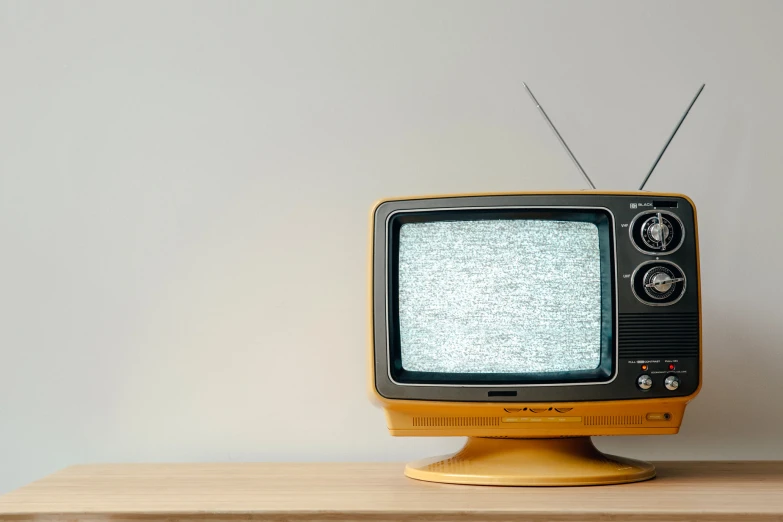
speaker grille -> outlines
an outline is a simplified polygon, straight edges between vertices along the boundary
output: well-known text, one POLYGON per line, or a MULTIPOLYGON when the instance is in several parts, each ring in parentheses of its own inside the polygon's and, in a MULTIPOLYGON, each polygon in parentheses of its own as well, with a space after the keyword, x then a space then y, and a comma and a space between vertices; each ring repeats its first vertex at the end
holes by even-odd
POLYGON ((655 313, 641 314, 629 313, 619 314, 618 333, 619 357, 625 358, 697 357, 699 353, 699 313, 655 313))
POLYGON ((413 427, 475 427, 498 426, 500 423, 500 417, 413 417, 413 427))
POLYGON ((588 416, 584 417, 584 426, 616 426, 637 425, 641 425, 643 422, 643 417, 640 415, 621 415, 617 416, 588 416))

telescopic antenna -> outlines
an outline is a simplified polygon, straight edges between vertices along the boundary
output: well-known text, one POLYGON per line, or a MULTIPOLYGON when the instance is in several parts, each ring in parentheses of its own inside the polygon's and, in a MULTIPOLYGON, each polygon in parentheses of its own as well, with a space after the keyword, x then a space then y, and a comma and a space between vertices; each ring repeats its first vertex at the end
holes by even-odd
POLYGON ((571 158, 592 189, 596 188, 595 186, 570 149, 542 107, 539 103, 526 83, 522 83, 533 101, 551 128, 554 132, 556 136, 571 158))
POLYGON ((657 157, 650 170, 647 174, 639 188, 640 192, 643 189, 656 167, 671 142, 693 106, 703 90, 706 84, 702 84, 695 96, 677 124, 669 138, 657 157))

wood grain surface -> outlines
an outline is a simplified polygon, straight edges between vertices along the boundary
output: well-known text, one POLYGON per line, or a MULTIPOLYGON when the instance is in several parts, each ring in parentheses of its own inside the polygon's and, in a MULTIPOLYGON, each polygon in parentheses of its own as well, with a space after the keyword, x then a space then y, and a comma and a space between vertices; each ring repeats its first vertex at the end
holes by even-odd
POLYGON ((767 462, 656 462, 659 477, 649 482, 614 486, 564 488, 535 488, 456 486, 414 481, 403 476, 403 464, 388 463, 346 463, 144 464, 88 465, 70 467, 0 498, 0 520, 52 522, 103 521, 153 521, 206 520, 210 522, 248 520, 374 520, 499 521, 503 520, 608 521, 783 520, 783 461, 767 462))

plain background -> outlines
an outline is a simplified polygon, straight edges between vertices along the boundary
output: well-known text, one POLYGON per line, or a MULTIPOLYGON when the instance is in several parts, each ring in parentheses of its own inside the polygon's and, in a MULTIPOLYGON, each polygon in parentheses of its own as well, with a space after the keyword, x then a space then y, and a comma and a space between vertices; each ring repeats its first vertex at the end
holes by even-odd
POLYGON ((599 439, 601 449, 648 459, 782 459, 783 337, 781 239, 783 176, 783 69, 781 65, 783 2, 716 1, 480 2, 281 1, 275 2, 0 2, 0 493, 68 465, 92 462, 176 461, 406 460, 453 450, 462 439, 391 438, 381 413, 366 396, 368 212, 374 200, 388 196, 457 192, 580 189, 585 184, 520 86, 527 80, 600 189, 635 189, 701 82, 708 85, 647 188, 687 193, 699 209, 703 280, 704 384, 678 436, 599 439))

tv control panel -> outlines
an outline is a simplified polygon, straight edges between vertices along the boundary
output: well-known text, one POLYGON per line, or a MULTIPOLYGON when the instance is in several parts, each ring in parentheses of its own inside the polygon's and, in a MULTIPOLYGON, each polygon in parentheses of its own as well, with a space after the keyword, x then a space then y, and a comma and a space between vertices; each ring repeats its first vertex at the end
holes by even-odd
POLYGON ((628 197, 626 208, 614 210, 617 221, 617 264, 620 281, 619 295, 626 294, 626 299, 620 298, 618 341, 619 364, 626 369, 618 376, 624 379, 627 391, 634 387, 637 397, 653 396, 658 397, 689 395, 698 388, 700 332, 698 300, 697 232, 693 207, 687 199, 675 197, 647 196, 641 193, 636 197, 628 197), (628 299, 629 292, 634 300, 628 299))

